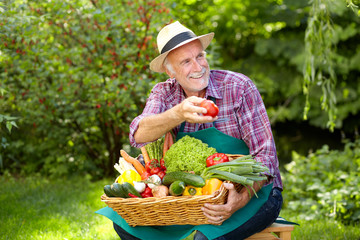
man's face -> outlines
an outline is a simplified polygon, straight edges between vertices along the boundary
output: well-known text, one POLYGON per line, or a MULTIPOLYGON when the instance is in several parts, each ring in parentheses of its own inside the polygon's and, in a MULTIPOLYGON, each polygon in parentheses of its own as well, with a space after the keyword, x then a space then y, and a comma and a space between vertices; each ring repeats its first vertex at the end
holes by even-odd
POLYGON ((167 57, 170 64, 171 64, 173 71, 166 70, 167 74, 171 77, 175 77, 184 90, 187 96, 199 96, 204 93, 205 88, 208 86, 209 76, 209 71, 210 71, 208 63, 200 41, 199 40, 195 40, 180 47, 170 52, 167 57))

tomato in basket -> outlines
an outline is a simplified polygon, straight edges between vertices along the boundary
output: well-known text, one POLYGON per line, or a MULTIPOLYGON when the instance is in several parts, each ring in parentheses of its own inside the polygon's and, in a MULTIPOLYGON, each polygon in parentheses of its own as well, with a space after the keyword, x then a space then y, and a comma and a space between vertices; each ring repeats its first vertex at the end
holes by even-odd
POLYGON ((142 174, 141 175, 141 180, 145 180, 149 177, 151 176, 150 172, 146 171, 142 174))
POLYGON ((152 159, 146 163, 145 166, 146 171, 149 171, 153 168, 160 167, 160 164, 158 160, 156 159, 152 159))
POLYGON ((159 167, 153 167, 155 168, 151 168, 150 173, 151 175, 156 174, 158 174, 161 170, 161 168, 159 167))
POLYGON ((151 188, 147 186, 145 190, 143 190, 145 191, 141 193, 141 195, 143 198, 152 197, 153 197, 152 190, 151 188))
POLYGON ((157 173, 158 177, 159 176, 162 180, 166 174, 164 171, 159 171, 161 172, 157 173))
POLYGON ((161 170, 166 170, 165 162, 163 158, 160 160, 160 167, 163 169, 161 170))

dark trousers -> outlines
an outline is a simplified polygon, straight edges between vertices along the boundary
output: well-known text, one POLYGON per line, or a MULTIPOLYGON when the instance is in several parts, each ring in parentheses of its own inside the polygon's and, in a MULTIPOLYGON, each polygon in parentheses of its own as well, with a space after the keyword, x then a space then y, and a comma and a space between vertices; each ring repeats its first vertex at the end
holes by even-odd
MULTIPOLYGON (((237 240, 244 239, 254 234, 263 230, 269 226, 275 221, 279 214, 282 206, 283 201, 281 191, 279 188, 273 188, 271 191, 268 199, 258 211, 255 215, 242 225, 236 229, 220 237, 216 238, 216 240, 237 240)), ((140 239, 128 233, 120 227, 114 223, 114 228, 115 230, 122 240, 137 240, 140 239)), ((194 235, 194 240, 207 240, 208 238, 199 231, 194 235)))

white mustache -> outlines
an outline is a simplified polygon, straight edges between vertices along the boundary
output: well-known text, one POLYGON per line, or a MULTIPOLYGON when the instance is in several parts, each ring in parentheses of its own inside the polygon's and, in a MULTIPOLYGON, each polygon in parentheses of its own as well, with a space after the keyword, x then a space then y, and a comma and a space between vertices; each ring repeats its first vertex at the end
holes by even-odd
POLYGON ((204 73, 205 75, 206 69, 204 66, 200 72, 193 73, 189 75, 189 78, 200 78, 204 73))

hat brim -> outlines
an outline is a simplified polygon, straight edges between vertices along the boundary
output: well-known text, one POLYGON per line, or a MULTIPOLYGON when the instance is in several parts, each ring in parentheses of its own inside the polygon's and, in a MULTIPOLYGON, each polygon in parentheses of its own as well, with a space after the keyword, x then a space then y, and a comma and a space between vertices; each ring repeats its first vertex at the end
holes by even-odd
POLYGON ((173 48, 168 51, 161 54, 157 57, 151 61, 150 65, 150 69, 153 71, 158 72, 165 72, 165 67, 164 69, 163 63, 166 57, 171 51, 180 47, 188 43, 198 39, 201 43, 203 47, 204 50, 208 47, 214 36, 214 33, 211 33, 207 34, 192 38, 182 42, 173 48))

